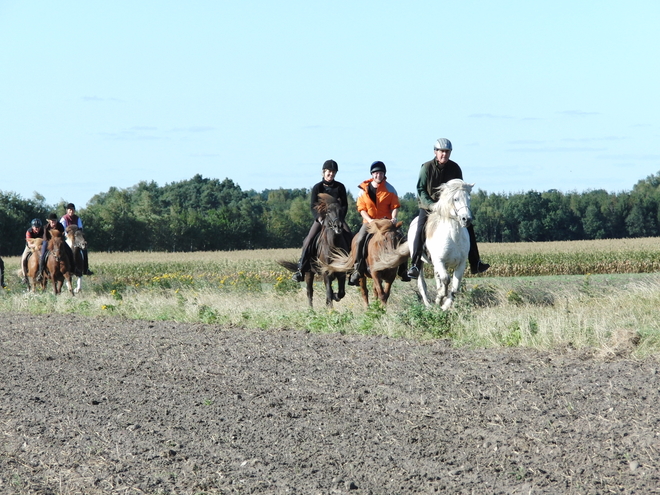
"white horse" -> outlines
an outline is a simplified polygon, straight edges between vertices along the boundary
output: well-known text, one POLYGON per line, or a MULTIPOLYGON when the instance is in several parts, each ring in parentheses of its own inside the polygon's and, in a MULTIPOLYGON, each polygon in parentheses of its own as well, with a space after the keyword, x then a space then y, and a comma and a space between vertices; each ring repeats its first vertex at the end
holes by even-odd
MULTIPOLYGON (((472 213, 470 207, 470 193, 474 184, 468 184, 459 179, 453 179, 439 187, 440 199, 432 206, 432 210, 427 219, 425 228, 426 234, 425 249, 422 260, 433 264, 437 289, 436 304, 441 304, 442 309, 446 311, 451 307, 465 271, 470 246, 469 235, 466 227, 472 222, 472 213)), ((423 263, 420 263, 420 274, 418 278, 418 287, 425 305, 430 306, 427 293, 427 288, 423 273, 423 263)), ((408 245, 413 246, 417 225, 417 216, 411 223, 408 234, 408 245)))
MULTIPOLYGON (((82 288, 83 267, 85 252, 87 244, 82 231, 77 228, 77 226, 69 225, 66 229, 66 241, 73 253, 75 270, 71 275, 76 275, 76 286, 74 290, 75 293, 79 293, 82 288)), ((71 289, 68 281, 66 281, 67 289, 71 289)))

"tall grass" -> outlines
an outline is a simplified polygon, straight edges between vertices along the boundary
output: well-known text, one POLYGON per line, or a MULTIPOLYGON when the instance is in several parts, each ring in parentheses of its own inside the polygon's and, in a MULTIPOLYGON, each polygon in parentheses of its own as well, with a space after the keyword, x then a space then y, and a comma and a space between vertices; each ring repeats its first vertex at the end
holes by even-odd
POLYGON ((27 293, 13 273, 18 267, 18 258, 6 258, 9 288, 0 293, 0 312, 75 313, 92 316, 207 323, 227 327, 297 330, 425 339, 446 338, 461 346, 494 347, 531 347, 539 349, 575 348, 588 350, 604 357, 657 355, 660 350, 660 331, 656 318, 660 297, 660 275, 648 272, 648 263, 656 263, 660 256, 660 244, 656 238, 639 240, 493 245, 481 244, 482 257, 494 266, 485 276, 466 277, 454 310, 445 313, 438 308, 425 308, 418 298, 415 283, 395 282, 387 309, 375 303, 365 310, 358 289, 349 286, 347 296, 331 310, 324 308, 324 292, 321 282, 316 282, 315 309, 309 310, 303 285, 292 282, 289 274, 276 263, 278 259, 296 260, 299 250, 273 250, 205 253, 91 253, 91 264, 96 275, 84 279, 83 292, 73 297, 66 294, 56 297, 50 293, 27 293), (584 263, 610 270, 607 274, 586 270, 584 263), (639 273, 633 273, 631 259, 640 265, 639 273))

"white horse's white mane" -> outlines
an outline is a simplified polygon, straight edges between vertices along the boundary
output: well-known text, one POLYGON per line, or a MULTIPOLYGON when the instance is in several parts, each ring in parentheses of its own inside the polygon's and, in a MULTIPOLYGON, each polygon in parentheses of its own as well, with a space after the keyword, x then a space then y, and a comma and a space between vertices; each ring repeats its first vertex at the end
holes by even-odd
POLYGON ((440 194, 439 200, 432 206, 432 212, 436 213, 443 218, 449 218, 451 215, 453 207, 452 200, 455 194, 460 191, 464 191, 469 195, 474 184, 469 184, 460 179, 453 179, 441 185, 437 189, 440 194))

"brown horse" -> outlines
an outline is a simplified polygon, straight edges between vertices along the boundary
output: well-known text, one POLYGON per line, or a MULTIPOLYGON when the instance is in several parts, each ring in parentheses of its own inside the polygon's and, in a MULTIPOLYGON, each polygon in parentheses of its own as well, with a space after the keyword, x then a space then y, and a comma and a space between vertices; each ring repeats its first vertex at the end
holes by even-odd
MULTIPOLYGON (((333 252, 346 253, 348 249, 348 245, 344 235, 343 222, 340 216, 340 205, 336 198, 326 193, 320 193, 319 201, 315 206, 322 220, 322 228, 316 240, 313 244, 314 251, 311 257, 311 269, 305 272, 305 278, 309 307, 313 307, 312 301, 313 297, 313 285, 315 274, 322 276, 326 290, 326 306, 332 309, 333 301, 340 301, 345 295, 346 273, 330 273, 323 270, 322 266, 330 262, 330 257, 333 252), (335 294, 332 283, 336 279, 338 284, 338 290, 335 294)), ((295 272, 298 268, 296 263, 280 260, 279 264, 291 272, 295 272)))
MULTIPOLYGON (((364 258, 367 266, 366 274, 360 277, 359 284, 363 300, 366 306, 370 305, 367 286, 367 277, 372 278, 375 296, 384 306, 387 302, 390 294, 392 284, 396 277, 400 265, 406 261, 409 255, 406 242, 401 243, 403 237, 399 230, 401 222, 395 225, 389 219, 373 220, 367 227, 369 236, 366 243, 366 253, 364 258)), ((357 246, 357 236, 353 240, 351 254, 333 253, 331 263, 323 266, 324 270, 331 272, 344 272, 352 271, 355 263, 357 246)))
POLYGON ((71 278, 71 270, 69 258, 63 247, 64 241, 59 231, 53 229, 51 232, 51 238, 48 243, 48 253, 44 273, 44 280, 50 278, 53 284, 55 295, 61 293, 62 286, 65 280, 68 282, 69 291, 72 296, 74 295, 71 278))
POLYGON ((26 275, 28 280, 28 286, 30 291, 35 292, 38 284, 44 290, 46 279, 44 278, 39 282, 37 281, 37 277, 42 248, 43 240, 44 239, 38 238, 32 240, 32 247, 30 248, 30 252, 26 261, 27 265, 26 275))

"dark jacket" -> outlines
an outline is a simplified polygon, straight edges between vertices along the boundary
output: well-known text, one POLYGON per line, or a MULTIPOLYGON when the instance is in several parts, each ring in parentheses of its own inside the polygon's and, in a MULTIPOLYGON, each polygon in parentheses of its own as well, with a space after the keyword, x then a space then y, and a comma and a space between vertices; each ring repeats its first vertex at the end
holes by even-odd
POLYGON ((463 179, 461 168, 454 161, 450 160, 442 166, 434 159, 424 163, 421 167, 417 185, 418 199, 419 207, 424 209, 429 210, 431 205, 439 199, 437 188, 442 184, 454 179, 463 179))
POLYGON ((347 194, 345 187, 342 183, 335 181, 328 183, 322 181, 313 186, 311 193, 311 209, 316 221, 319 217, 319 213, 316 211, 315 206, 319 201, 318 197, 320 193, 325 193, 329 194, 338 200, 340 205, 340 219, 344 221, 348 210, 347 194))

